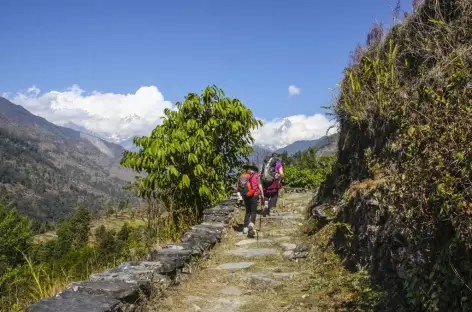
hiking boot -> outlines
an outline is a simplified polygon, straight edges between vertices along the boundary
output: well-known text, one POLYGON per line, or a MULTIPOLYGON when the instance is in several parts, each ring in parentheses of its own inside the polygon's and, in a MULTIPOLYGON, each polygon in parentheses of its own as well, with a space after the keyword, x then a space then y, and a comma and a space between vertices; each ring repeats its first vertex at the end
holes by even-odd
POLYGON ((256 235, 256 230, 253 228, 255 227, 253 223, 251 223, 253 222, 249 223, 248 227, 248 231, 247 233, 248 237, 252 238, 253 237, 256 235))
POLYGON ((264 203, 262 214, 262 216, 267 217, 265 216, 269 215, 269 208, 268 203, 270 203, 266 200, 264 203))
POLYGON ((248 234, 248 227, 244 227, 243 230, 243 234, 246 235, 248 234))
POLYGON ((268 208, 264 208, 262 212, 262 216, 265 217, 269 215, 270 213, 269 214, 269 209, 268 208))

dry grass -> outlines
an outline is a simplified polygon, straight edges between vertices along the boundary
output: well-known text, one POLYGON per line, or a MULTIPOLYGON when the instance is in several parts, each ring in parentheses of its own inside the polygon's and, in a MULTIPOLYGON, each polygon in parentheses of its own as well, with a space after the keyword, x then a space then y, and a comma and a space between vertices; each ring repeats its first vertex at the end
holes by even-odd
POLYGON ((370 191, 377 188, 382 185, 386 182, 386 179, 382 178, 380 179, 367 179, 360 181, 356 181, 352 182, 349 188, 346 192, 348 199, 351 199, 357 196, 359 192, 363 192, 370 191))

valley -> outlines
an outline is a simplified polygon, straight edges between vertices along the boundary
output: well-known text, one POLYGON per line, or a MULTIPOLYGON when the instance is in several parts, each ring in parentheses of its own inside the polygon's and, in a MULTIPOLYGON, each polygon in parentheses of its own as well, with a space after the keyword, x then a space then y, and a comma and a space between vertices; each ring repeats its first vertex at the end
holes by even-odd
POLYGON ((21 106, 12 103, 4 98, 0 98, 0 190, 8 203, 12 201, 20 212, 42 224, 53 223, 73 213, 79 206, 83 206, 98 214, 108 206, 115 205, 121 200, 132 198, 133 194, 121 189, 126 183, 135 180, 132 171, 121 167, 120 160, 124 149, 120 146, 74 130, 57 126, 40 117, 33 115, 21 106))

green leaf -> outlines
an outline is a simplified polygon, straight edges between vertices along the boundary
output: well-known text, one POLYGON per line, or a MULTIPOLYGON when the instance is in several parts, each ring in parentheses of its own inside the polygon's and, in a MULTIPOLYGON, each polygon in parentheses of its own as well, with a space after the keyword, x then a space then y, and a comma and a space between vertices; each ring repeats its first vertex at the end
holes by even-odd
POLYGON ((173 175, 177 177, 179 176, 179 172, 178 171, 175 167, 171 165, 170 167, 169 165, 169 172, 173 175))
POLYGON ((200 196, 206 196, 210 195, 209 189, 204 185, 203 185, 199 187, 199 192, 200 196))
POLYGON ((198 162, 198 159, 196 155, 192 153, 191 152, 188 156, 188 160, 191 165, 192 163, 195 164, 198 162))
POLYGON ((184 174, 182 177, 182 185, 185 187, 189 187, 190 185, 190 180, 188 176, 189 175, 184 174))

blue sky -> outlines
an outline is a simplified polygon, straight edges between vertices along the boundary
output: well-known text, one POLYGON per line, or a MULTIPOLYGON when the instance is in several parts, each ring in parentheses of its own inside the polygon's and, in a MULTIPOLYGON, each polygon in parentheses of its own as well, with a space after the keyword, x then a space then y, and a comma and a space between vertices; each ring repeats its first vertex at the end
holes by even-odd
MULTIPOLYGON (((198 92, 209 84, 216 84, 230 96, 240 98, 258 117, 270 120, 275 118, 302 114, 309 116, 324 112, 320 107, 328 104, 334 93, 328 91, 339 82, 350 52, 356 44, 365 42, 366 33, 376 19, 391 25, 391 7, 395 6, 396 0, 292 1, 196 1, 109 1, 102 0, 60 1, 56 0, 40 1, 7 0, 2 2, 0 25, 0 67, 3 73, 0 77, 0 94, 7 92, 11 95, 36 85, 43 94, 52 91, 61 92, 76 84, 84 91, 81 96, 95 90, 105 93, 122 94, 135 93, 141 86, 156 86, 166 100, 173 102, 180 100, 189 92, 198 92), (289 97, 288 90, 290 84, 302 89, 299 95, 289 97)), ((402 1, 402 9, 410 11, 410 1, 402 1)))

